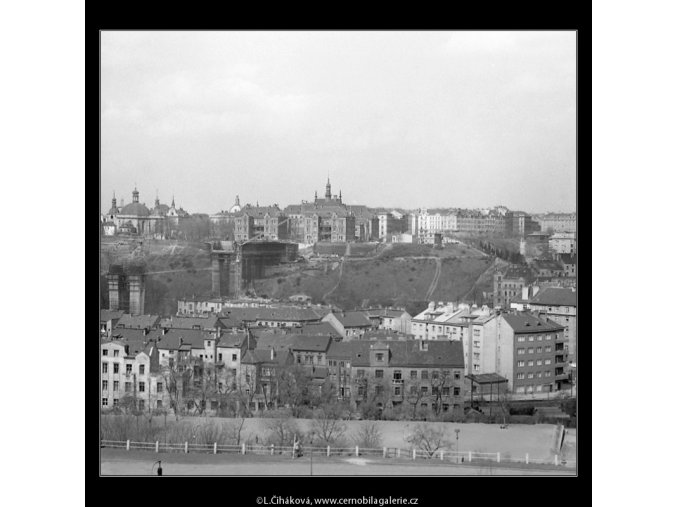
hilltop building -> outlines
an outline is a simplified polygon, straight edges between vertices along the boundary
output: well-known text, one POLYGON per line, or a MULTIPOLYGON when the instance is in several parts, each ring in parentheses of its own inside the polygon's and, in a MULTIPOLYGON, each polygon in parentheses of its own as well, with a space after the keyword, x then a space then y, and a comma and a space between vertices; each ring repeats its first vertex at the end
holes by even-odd
POLYGON ((124 206, 118 207, 115 192, 112 199, 111 207, 106 215, 102 216, 103 234, 110 236, 121 234, 158 239, 166 239, 174 236, 181 220, 189 217, 188 213, 181 208, 177 208, 173 197, 171 205, 161 204, 157 195, 153 208, 149 209, 144 203, 139 202, 139 193, 136 187, 132 193, 132 202, 124 206))

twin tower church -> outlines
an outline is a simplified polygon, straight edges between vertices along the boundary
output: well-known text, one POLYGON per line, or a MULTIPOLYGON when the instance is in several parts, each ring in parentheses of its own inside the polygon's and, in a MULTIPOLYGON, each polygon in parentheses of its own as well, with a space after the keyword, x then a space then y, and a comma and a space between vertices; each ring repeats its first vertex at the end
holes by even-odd
POLYGON ((171 205, 161 204, 157 196, 155 200, 154 206, 151 210, 143 203, 139 202, 139 193, 136 187, 132 193, 132 202, 126 205, 122 201, 120 207, 117 206, 117 200, 114 193, 111 207, 107 214, 102 217, 103 234, 109 236, 120 234, 136 235, 160 239, 171 237, 171 231, 177 228, 181 220, 186 218, 190 215, 181 208, 177 208, 173 197, 171 205))

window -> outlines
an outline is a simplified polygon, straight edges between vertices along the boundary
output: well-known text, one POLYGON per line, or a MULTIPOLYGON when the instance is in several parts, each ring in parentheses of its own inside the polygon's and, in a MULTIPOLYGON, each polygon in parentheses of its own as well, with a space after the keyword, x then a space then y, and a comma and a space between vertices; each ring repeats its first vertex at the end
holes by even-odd
POLYGON ((421 379, 424 380, 428 380, 428 372, 427 370, 423 370, 421 373, 421 379))
POLYGON ((102 390, 107 391, 108 389, 108 382, 107 380, 103 380, 102 383, 102 390))
POLYGON ((375 354, 376 358, 376 361, 383 361, 384 355, 383 353, 377 353, 375 354))
POLYGON ((542 341, 543 340, 543 336, 541 335, 540 334, 537 338, 538 341, 542 341))
POLYGON ((542 347, 537 347, 536 349, 536 353, 540 353, 538 354, 542 353, 542 347))
POLYGON ((119 349, 118 351, 117 349, 113 351, 113 356, 115 357, 119 357, 119 349))
POLYGON ((375 373, 375 377, 378 378, 383 378, 384 371, 382 370, 376 370, 375 373))
POLYGON ((108 373, 108 364, 109 363, 106 362, 102 363, 102 373, 108 373))
POLYGON ((520 355, 524 355, 525 353, 525 349, 523 348, 518 348, 517 350, 517 354, 520 355))
POLYGON ((401 394, 401 388, 400 386, 396 386, 394 389, 394 395, 396 396, 400 396, 401 394))
POLYGON ((362 369, 358 369, 357 372, 357 378, 363 378, 365 373, 366 372, 362 369))
POLYGON ((461 376, 460 372, 456 371, 455 373, 454 371, 454 379, 456 380, 460 380, 461 376))
POLYGON ((474 364, 476 365, 473 365, 473 371, 478 372, 479 372, 480 368, 478 364, 474 364))
POLYGON ((421 409, 425 411, 426 409, 427 411, 428 405, 427 403, 426 403, 422 403, 421 405, 421 409))
POLYGON ((517 366, 520 367, 524 367, 525 365, 525 361, 521 360, 517 362, 517 366))
POLYGON ((113 366, 113 372, 114 374, 118 374, 119 372, 119 363, 114 363, 113 366))
POLYGON ((546 340, 550 340, 552 339, 552 335, 548 334, 547 336, 546 334, 546 340))
POLYGON ((380 395, 383 394, 383 386, 380 385, 376 385, 375 388, 375 393, 376 395, 380 395))
POLYGON ((550 371, 545 371, 544 374, 545 377, 550 377, 552 372, 550 371))
POLYGON ((160 382, 158 382, 156 386, 156 392, 159 393, 163 392, 163 384, 160 382))
POLYGON ((145 382, 139 382, 139 391, 141 392, 145 392, 145 382))
POLYGON ((395 370, 393 375, 393 379, 396 380, 401 380, 402 378, 402 374, 401 370, 395 370))
POLYGON ((534 374, 532 373, 528 373, 527 377, 528 379, 532 379, 534 378, 534 374))
POLYGON ((439 372, 435 370, 433 371, 432 372, 432 378, 433 380, 437 380, 439 377, 439 372))
POLYGON ((542 359, 541 361, 540 359, 536 361, 536 363, 539 367, 540 366, 543 364, 542 359))
POLYGON ((132 366, 131 364, 127 364, 126 367, 126 372, 127 374, 131 374, 132 372, 132 366))
POLYGON ((454 387, 453 390, 454 388, 453 392, 454 396, 459 396, 460 394, 460 387, 454 387))
POLYGON ((534 353, 534 349, 533 348, 529 348, 528 351, 529 354, 533 354, 534 353))
POLYGON ((207 342, 207 346, 210 347, 211 345, 211 341, 208 340, 207 342))
POLYGON ((421 388, 421 392, 423 395, 427 395, 428 391, 428 387, 426 386, 422 386, 421 388))
POLYGON ((517 373, 517 374, 516 378, 521 380, 525 378, 525 374, 523 373, 517 373))
POLYGON ((139 367, 139 373, 140 375, 144 375, 145 371, 145 366, 144 364, 140 364, 139 367))
POLYGON ((418 374, 417 370, 411 370, 410 373, 410 378, 413 380, 417 379, 417 374, 418 374))
POLYGON ((118 391, 119 389, 119 381, 114 381, 113 385, 113 389, 114 391, 118 391))
POLYGON ((551 363, 551 359, 545 359, 544 362, 545 365, 550 365, 551 363))
POLYGON ((533 360, 529 360, 527 364, 529 366, 534 366, 534 362, 533 360))
POLYGON ((223 355, 224 354, 220 353, 218 355, 218 360, 219 362, 223 361, 223 355))
POLYGON ((161 409, 163 405, 162 402, 162 400, 157 400, 156 404, 156 408, 161 409))
POLYGON ((473 347, 476 348, 480 348, 480 341, 476 340, 474 341, 473 342, 473 347))
POLYGON ((542 378, 542 372, 537 372, 537 376, 538 378, 542 378))
POLYGON ((108 406, 108 398, 102 398, 102 405, 104 406, 108 406))
POLYGON ((235 353, 236 354, 232 354, 232 361, 237 361, 237 354, 235 353))
POLYGON ((444 412, 448 412, 449 408, 449 404, 447 403, 443 403, 442 407, 443 411, 444 412))
POLYGON ((216 410, 218 407, 218 402, 213 400, 210 403, 210 409, 212 410, 216 410))
POLYGON ((144 400, 140 400, 138 401, 139 405, 138 406, 139 410, 144 410, 145 406, 145 402, 144 400))
POLYGON ((450 388, 447 386, 446 386, 442 388, 442 395, 447 396, 450 394, 450 388))
POLYGON ((417 386, 413 385, 411 386, 410 387, 410 393, 411 395, 415 395, 417 392, 417 386))
POLYGON ((103 356, 108 356, 108 349, 103 349, 102 352, 103 356))
POLYGON ((475 360, 479 360, 480 358, 480 354, 478 353, 473 353, 473 357, 475 360))
POLYGON ((528 339, 529 342, 533 342, 534 341, 534 337, 533 336, 529 336, 528 339))
POLYGON ((552 347, 550 346, 546 346, 545 348, 545 352, 548 353, 552 351, 552 347))
POLYGON ((358 396, 364 396, 365 389, 364 386, 359 386, 358 389, 358 396))
POLYGON ((130 382, 125 382, 125 392, 127 393, 131 392, 132 388, 132 383, 130 382))

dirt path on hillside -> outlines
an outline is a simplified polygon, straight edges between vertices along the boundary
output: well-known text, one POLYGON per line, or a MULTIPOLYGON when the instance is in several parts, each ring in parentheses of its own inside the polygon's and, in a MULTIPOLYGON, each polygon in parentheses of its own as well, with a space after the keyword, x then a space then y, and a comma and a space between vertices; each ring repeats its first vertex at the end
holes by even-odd
POLYGON ((343 257, 340 261, 339 270, 339 276, 336 285, 325 294, 323 295, 322 300, 323 301, 327 303, 328 303, 328 299, 327 299, 338 287, 340 285, 343 273, 344 259, 343 257))
POLYGON ((502 263, 505 262, 498 258, 495 258, 493 262, 480 274, 468 292, 462 296, 461 300, 466 300, 469 296, 473 294, 476 289, 482 284, 486 282, 489 278, 493 278, 493 273, 496 267, 500 268, 502 263))
POLYGON ((436 264, 436 269, 435 273, 425 297, 425 300, 430 300, 433 294, 437 287, 440 278, 441 272, 441 258, 437 257, 434 257, 436 264))

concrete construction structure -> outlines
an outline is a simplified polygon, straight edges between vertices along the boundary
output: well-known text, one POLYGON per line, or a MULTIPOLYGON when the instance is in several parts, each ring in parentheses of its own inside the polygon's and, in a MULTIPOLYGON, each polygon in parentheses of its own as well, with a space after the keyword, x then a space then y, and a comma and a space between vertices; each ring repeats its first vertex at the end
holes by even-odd
POLYGON ((161 204, 157 196, 155 200, 154 206, 151 210, 144 204, 139 202, 139 191, 135 188, 132 193, 132 203, 119 207, 117 205, 117 200, 114 193, 112 200, 111 207, 107 213, 101 217, 103 234, 109 236, 121 234, 158 239, 167 239, 175 237, 181 220, 190 217, 188 213, 181 208, 177 208, 173 197, 171 205, 161 204))
POLYGON ((120 265, 113 264, 109 268, 107 275, 109 299, 109 310, 120 310, 135 315, 142 315, 144 312, 145 296, 145 277, 144 270, 140 267, 134 266, 130 266, 125 269, 120 265))
POLYGON ((212 297, 218 298, 226 296, 239 297, 241 291, 247 287, 256 279, 264 278, 266 272, 266 268, 295 260, 298 254, 298 244, 289 242, 265 241, 248 241, 240 243, 229 241, 213 241, 209 243, 212 269, 212 297))

